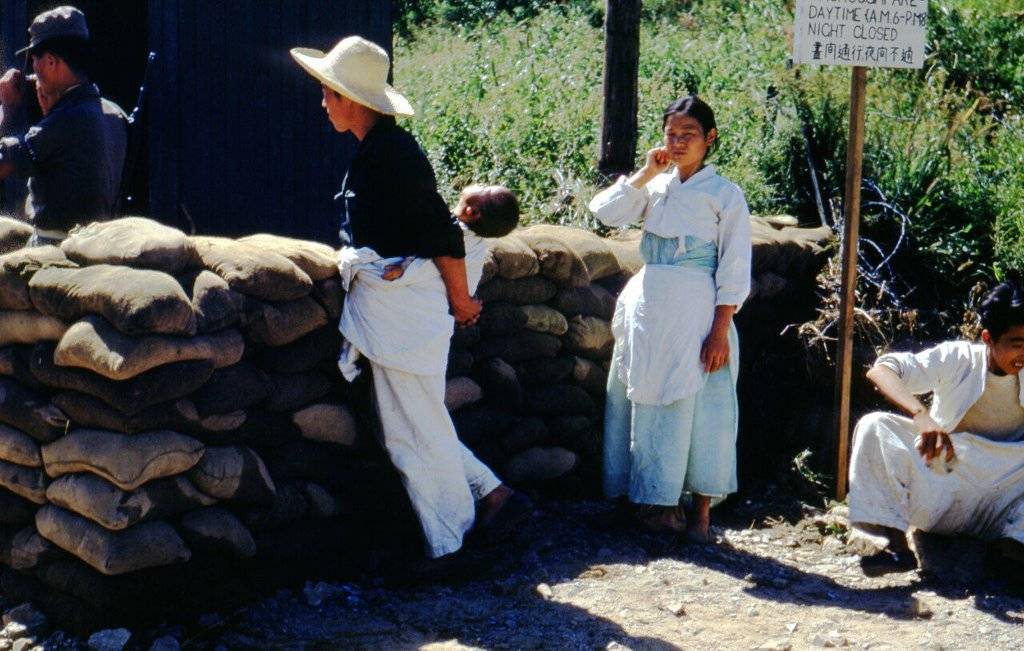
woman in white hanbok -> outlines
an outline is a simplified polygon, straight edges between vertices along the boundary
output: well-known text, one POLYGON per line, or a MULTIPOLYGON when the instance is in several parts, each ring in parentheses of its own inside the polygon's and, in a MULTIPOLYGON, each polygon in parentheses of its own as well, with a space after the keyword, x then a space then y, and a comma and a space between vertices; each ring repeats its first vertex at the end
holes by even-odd
POLYGON ((663 115, 664 145, 647 151, 645 166, 628 178, 624 177, 592 199, 589 208, 605 225, 620 226, 644 220, 640 248, 646 264, 619 295, 612 327, 616 341, 608 382, 603 459, 604 491, 609 498, 627 498, 641 524, 650 529, 686 533, 688 539, 708 543, 711 501, 736 491, 737 373, 738 345, 733 316, 749 293, 751 244, 748 208, 742 191, 704 162, 718 135, 712 108, 694 95, 670 103, 663 115), (680 505, 683 494, 691 494, 693 507, 688 523, 680 505))

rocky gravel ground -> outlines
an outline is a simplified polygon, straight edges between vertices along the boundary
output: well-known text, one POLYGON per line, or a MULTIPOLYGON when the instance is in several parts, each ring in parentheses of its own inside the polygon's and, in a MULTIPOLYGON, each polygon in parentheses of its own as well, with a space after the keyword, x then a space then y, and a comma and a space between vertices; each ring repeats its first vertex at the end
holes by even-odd
POLYGON ((607 526, 608 505, 594 502, 545 502, 538 505, 537 516, 507 545, 475 554, 443 580, 411 585, 377 578, 345 583, 311 581, 228 613, 211 613, 196 620, 153 630, 100 632, 104 637, 77 640, 62 633, 47 633, 38 621, 23 630, 6 622, 32 618, 24 613, 5 618, 0 650, 26 651, 40 645, 48 648, 151 649, 804 649, 805 648, 905 649, 906 648, 1024 649, 1024 586, 1017 568, 1000 561, 979 541, 926 538, 920 552, 931 572, 915 570, 870 577, 861 569, 859 558, 845 550, 843 506, 826 511, 805 506, 794 514, 792 505, 777 509, 747 500, 719 514, 719 545, 693 546, 671 539, 607 526))

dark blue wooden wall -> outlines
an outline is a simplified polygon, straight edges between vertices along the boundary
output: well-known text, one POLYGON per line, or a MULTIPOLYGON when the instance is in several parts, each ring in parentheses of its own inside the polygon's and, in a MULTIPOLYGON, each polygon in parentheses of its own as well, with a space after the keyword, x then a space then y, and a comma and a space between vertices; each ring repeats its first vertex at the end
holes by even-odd
POLYGON ((391 49, 391 0, 149 0, 149 42, 158 55, 149 113, 150 212, 162 221, 207 234, 279 233, 333 243, 336 239, 336 216, 332 200, 355 141, 332 130, 320 105, 320 86, 289 57, 289 47, 305 46, 328 50, 344 35, 361 34, 391 49))

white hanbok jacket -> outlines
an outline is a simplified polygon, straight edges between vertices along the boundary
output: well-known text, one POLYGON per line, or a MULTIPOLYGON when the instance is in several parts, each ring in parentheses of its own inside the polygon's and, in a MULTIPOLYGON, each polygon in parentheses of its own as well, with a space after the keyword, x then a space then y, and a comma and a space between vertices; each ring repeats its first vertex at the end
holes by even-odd
POLYGON ((750 214, 742 191, 708 165, 683 182, 672 169, 654 178, 642 189, 633 188, 624 177, 592 199, 588 207, 603 224, 620 227, 643 219, 643 230, 665 240, 678 240, 677 256, 709 243, 715 246, 718 258, 713 270, 673 264, 651 264, 651 260, 631 279, 619 297, 612 326, 617 341, 615 365, 631 402, 664 406, 699 392, 706 377, 699 359, 701 347, 712 326, 715 305, 742 305, 749 292, 751 257, 750 214))
MULTIPOLYGON (((963 419, 967 412, 981 396, 984 391, 988 364, 986 345, 964 341, 948 341, 915 354, 902 352, 891 353, 880 356, 875 363, 893 370, 901 379, 908 390, 916 394, 934 393, 930 413, 932 419, 946 431, 951 432, 963 419)), ((1020 402, 1024 407, 1024 371, 1017 374, 1021 380, 1020 402)))

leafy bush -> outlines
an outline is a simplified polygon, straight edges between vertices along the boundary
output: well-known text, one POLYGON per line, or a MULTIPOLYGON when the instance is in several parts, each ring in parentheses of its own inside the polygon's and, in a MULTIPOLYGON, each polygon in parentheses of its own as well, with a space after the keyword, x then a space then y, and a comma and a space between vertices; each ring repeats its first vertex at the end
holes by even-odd
MULTIPOLYGON (((864 263, 902 284, 894 289, 924 309, 941 309, 997 269, 1024 268, 1024 166, 1020 107, 1024 94, 1024 14, 1010 12, 1017 0, 932 0, 929 58, 923 71, 874 70, 869 78, 863 209, 864 263)), ((408 123, 434 161, 442 187, 451 195, 470 181, 503 182, 517 192, 529 220, 593 225, 585 203, 607 182, 596 170, 602 103, 603 1, 437 0, 417 4, 398 2, 419 12, 396 42, 396 84, 408 94, 419 114, 408 123)), ((743 188, 755 213, 790 213, 809 223, 842 215, 850 72, 844 68, 786 67, 792 13, 784 0, 647 0, 644 4, 639 71, 638 156, 660 141, 660 116, 664 105, 681 94, 698 91, 716 109, 722 145, 711 162, 743 188)))

